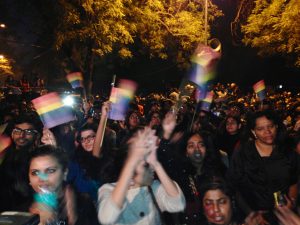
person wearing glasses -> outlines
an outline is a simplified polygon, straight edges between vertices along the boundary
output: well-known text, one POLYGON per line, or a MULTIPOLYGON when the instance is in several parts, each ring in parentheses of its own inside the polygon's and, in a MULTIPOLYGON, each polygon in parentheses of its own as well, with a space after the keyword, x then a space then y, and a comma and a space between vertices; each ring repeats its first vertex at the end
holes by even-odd
MULTIPOLYGON (((106 150, 102 151, 100 144, 103 133, 105 129, 103 125, 105 119, 109 108, 109 102, 104 102, 102 107, 102 111, 101 118, 99 125, 95 124, 96 123, 88 124, 88 123, 84 125, 79 129, 76 140, 79 146, 76 148, 74 156, 69 165, 69 171, 67 179, 68 182, 73 184, 78 192, 83 194, 87 197, 92 199, 96 204, 97 200, 97 191, 102 183, 102 167, 105 163, 105 161, 109 161, 108 154, 106 150)), ((105 146, 103 149, 107 149, 105 146)))
POLYGON ((3 161, 0 167, 0 200, 0 212, 6 210, 20 210, 27 203, 30 195, 29 190, 29 184, 26 171, 27 171, 29 154, 36 146, 40 144, 41 139, 43 131, 43 126, 37 114, 31 113, 21 113, 19 117, 16 118, 11 134, 12 144, 8 148, 4 150, 5 154, 3 161))

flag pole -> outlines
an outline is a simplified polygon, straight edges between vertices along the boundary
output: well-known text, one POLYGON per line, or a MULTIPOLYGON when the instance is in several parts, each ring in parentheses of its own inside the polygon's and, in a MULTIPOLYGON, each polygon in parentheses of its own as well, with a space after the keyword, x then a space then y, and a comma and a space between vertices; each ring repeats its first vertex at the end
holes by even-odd
MULTIPOLYGON (((103 131, 101 135, 100 148, 102 147, 103 143, 103 142, 105 131, 106 126, 108 118, 108 115, 107 115, 103 122, 102 128, 103 126, 103 131)), ((114 74, 112 79, 111 86, 111 90, 115 87, 116 75, 114 74)))
POLYGON ((191 133, 193 125, 193 124, 197 110, 197 109, 199 102, 196 102, 196 106, 194 110, 193 116, 191 122, 190 128, 189 130, 191 133))

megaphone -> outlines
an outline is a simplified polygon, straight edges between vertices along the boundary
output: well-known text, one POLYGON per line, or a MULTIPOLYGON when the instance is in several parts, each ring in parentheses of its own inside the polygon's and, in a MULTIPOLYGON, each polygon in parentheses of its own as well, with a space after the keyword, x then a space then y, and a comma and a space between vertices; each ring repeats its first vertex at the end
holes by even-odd
POLYGON ((221 52, 221 42, 216 38, 214 38, 208 41, 208 45, 215 51, 217 52, 221 52))

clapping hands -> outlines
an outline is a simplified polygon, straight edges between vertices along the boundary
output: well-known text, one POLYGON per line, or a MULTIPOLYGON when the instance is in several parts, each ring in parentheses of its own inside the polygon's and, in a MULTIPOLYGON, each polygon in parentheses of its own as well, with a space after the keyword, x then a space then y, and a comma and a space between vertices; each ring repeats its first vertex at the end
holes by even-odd
POLYGON ((138 162, 144 160, 148 162, 149 164, 156 161, 156 157, 157 141, 158 139, 156 135, 155 137, 155 131, 148 127, 147 127, 142 130, 139 130, 129 141, 129 156, 130 158, 135 160, 138 162))

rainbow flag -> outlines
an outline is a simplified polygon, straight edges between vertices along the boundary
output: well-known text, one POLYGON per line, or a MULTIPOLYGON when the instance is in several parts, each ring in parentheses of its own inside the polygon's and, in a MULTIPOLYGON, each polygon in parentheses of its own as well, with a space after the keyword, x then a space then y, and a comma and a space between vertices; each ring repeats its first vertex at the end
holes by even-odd
POLYGON ((5 151, 7 147, 9 147, 11 144, 12 143, 11 138, 5 135, 0 134, 0 166, 4 158, 6 151, 5 151))
POLYGON ((188 75, 188 79, 199 86, 204 86, 207 82, 212 80, 215 76, 215 69, 217 60, 220 58, 221 54, 218 52, 214 51, 211 47, 204 45, 199 45, 196 50, 191 59, 192 65, 191 71, 188 75))
POLYGON ((253 88, 258 97, 261 101, 265 99, 266 95, 265 90, 266 89, 265 86, 264 80, 261 80, 259 81, 253 85, 253 88))
POLYGON ((73 89, 79 88, 80 87, 84 87, 83 84, 83 77, 81 72, 73 72, 75 73, 71 73, 66 76, 66 77, 68 81, 71 85, 73 89))
POLYGON ((4 132, 8 125, 8 123, 7 123, 0 125, 0 136, 3 132, 4 134, 4 132))
POLYGON ((32 102, 43 123, 46 129, 47 128, 51 128, 61 124, 69 122, 75 120, 74 115, 72 111, 72 108, 68 107, 63 104, 62 100, 58 94, 54 92, 47 94, 32 100, 32 102))
POLYGON ((137 85, 134 81, 126 80, 121 80, 118 86, 119 87, 114 87, 112 88, 109 101, 111 102, 111 108, 109 113, 108 118, 114 120, 125 120, 125 118, 128 108, 130 102, 134 96, 134 93, 137 87, 137 85))
POLYGON ((206 96, 202 101, 201 106, 201 110, 208 111, 210 111, 210 107, 212 102, 213 102, 213 97, 214 95, 212 91, 208 92, 207 92, 206 96))
POLYGON ((123 79, 122 78, 119 82, 118 87, 122 89, 126 90, 130 92, 134 95, 135 92, 137 88, 137 83, 131 80, 123 79))

